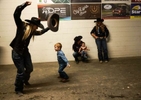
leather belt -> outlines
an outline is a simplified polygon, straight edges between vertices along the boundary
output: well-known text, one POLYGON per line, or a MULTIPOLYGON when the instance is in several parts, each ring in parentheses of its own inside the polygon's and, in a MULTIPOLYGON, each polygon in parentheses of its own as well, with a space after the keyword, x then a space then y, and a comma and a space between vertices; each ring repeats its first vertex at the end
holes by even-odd
POLYGON ((98 38, 103 39, 105 37, 100 37, 98 38))

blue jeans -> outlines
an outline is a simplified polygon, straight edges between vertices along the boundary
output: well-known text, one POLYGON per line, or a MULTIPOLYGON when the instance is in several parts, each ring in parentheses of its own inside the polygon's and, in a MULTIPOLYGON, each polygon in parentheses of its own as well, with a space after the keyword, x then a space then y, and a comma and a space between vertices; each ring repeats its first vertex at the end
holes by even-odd
POLYGON ((66 67, 68 65, 64 64, 59 64, 59 67, 58 72, 61 78, 66 79, 68 79, 69 78, 65 71, 63 71, 66 67))
MULTIPOLYGON (((79 61, 78 57, 82 57, 81 58, 82 61, 86 61, 87 60, 87 56, 86 58, 85 56, 80 54, 81 53, 75 52, 73 53, 73 57, 74 57, 76 62, 79 61)), ((86 52, 82 52, 85 53, 86 55, 86 52)))
POLYGON ((102 60, 107 61, 109 60, 108 55, 107 45, 106 38, 104 38, 102 39, 99 38, 95 39, 95 40, 97 47, 98 51, 98 55, 99 61, 104 61, 102 60))
POLYGON ((29 78, 30 78, 30 74, 33 70, 33 64, 32 66, 31 56, 28 50, 27 50, 22 54, 24 55, 20 55, 13 50, 12 51, 12 59, 17 69, 17 73, 15 83, 15 91, 23 91, 23 88, 24 82, 28 82, 29 78))
POLYGON ((84 50, 82 50, 81 53, 81 57, 84 57, 86 60, 88 57, 87 52, 84 50))
POLYGON ((73 56, 75 59, 75 61, 79 61, 78 58, 80 55, 81 57, 81 54, 77 52, 75 52, 74 51, 73 56))

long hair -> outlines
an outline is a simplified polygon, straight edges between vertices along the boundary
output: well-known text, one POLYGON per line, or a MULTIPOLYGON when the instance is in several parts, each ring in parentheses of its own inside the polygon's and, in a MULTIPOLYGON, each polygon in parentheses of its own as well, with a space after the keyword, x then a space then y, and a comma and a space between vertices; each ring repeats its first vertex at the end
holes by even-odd
POLYGON ((101 21, 101 25, 99 26, 96 24, 96 29, 98 32, 98 27, 100 27, 102 30, 102 32, 105 32, 105 26, 101 21))
MULTIPOLYGON (((30 35, 32 33, 33 29, 32 27, 33 27, 31 24, 25 23, 25 29, 24 34, 22 40, 26 40, 30 35)), ((34 39, 34 34, 33 36, 33 41, 34 39)))

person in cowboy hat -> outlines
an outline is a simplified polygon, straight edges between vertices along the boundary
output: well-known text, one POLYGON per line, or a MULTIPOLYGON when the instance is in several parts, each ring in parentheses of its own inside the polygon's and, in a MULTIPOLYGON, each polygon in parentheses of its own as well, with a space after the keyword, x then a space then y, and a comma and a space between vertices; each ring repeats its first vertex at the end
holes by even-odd
POLYGON ((80 55, 82 59, 82 61, 86 61, 86 59, 82 56, 81 55, 81 53, 79 51, 80 48, 82 43, 84 42, 80 40, 84 37, 80 36, 76 36, 74 39, 74 44, 72 46, 73 52, 74 50, 73 56, 75 59, 75 61, 78 65, 79 61, 78 57, 79 57, 80 55))
POLYGON ((107 43, 106 39, 109 35, 109 31, 106 26, 106 25, 103 24, 104 20, 105 19, 97 18, 96 21, 93 22, 96 23, 96 26, 94 26, 90 33, 93 38, 94 36, 97 47, 98 53, 99 62, 102 63, 103 61, 108 62, 109 60, 108 56, 107 43))
POLYGON ((10 44, 10 45, 12 48, 12 59, 17 69, 17 73, 15 81, 15 92, 18 94, 22 94, 23 92, 24 84, 26 85, 30 85, 28 81, 29 81, 30 75, 30 74, 33 70, 32 59, 31 61, 31 56, 28 50, 28 46, 30 42, 30 39, 36 35, 41 35, 48 31, 50 29, 48 28, 44 28, 44 26, 40 23, 40 19, 35 17, 32 17, 31 20, 28 20, 22 21, 20 17, 23 9, 28 6, 31 5, 31 2, 27 1, 21 5, 17 6, 16 10, 15 8, 14 17, 15 23, 17 27, 16 35, 15 37, 10 44), (39 26, 41 29, 42 30, 38 31, 37 30, 39 26))

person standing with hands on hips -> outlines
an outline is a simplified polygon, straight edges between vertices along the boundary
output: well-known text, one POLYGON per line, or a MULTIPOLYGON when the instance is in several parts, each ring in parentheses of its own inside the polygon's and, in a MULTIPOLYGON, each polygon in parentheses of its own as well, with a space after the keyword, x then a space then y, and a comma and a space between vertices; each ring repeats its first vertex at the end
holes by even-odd
POLYGON ((48 31, 50 29, 48 28, 44 28, 44 26, 40 23, 40 19, 36 18, 37 17, 32 17, 31 20, 28 20, 22 21, 20 17, 23 9, 28 6, 32 4, 31 3, 30 1, 27 1, 21 5, 17 6, 14 13, 14 20, 17 27, 16 35, 12 42, 11 41, 10 45, 12 48, 12 59, 17 69, 17 73, 15 81, 15 90, 16 94, 24 95, 23 94, 24 83, 26 85, 30 85, 28 81, 29 81, 30 75, 33 70, 33 67, 30 52, 29 54, 28 46, 30 42, 30 39, 36 35, 41 35, 48 31), (37 30, 39 26, 42 30, 38 31, 37 30))
POLYGON ((106 39, 109 35, 109 31, 106 26, 106 25, 103 24, 104 20, 105 19, 97 18, 96 21, 94 21, 96 24, 93 28, 90 33, 92 36, 93 38, 94 36, 97 47, 98 53, 99 62, 102 63, 103 61, 108 62, 109 61, 108 54, 107 43, 106 39))

